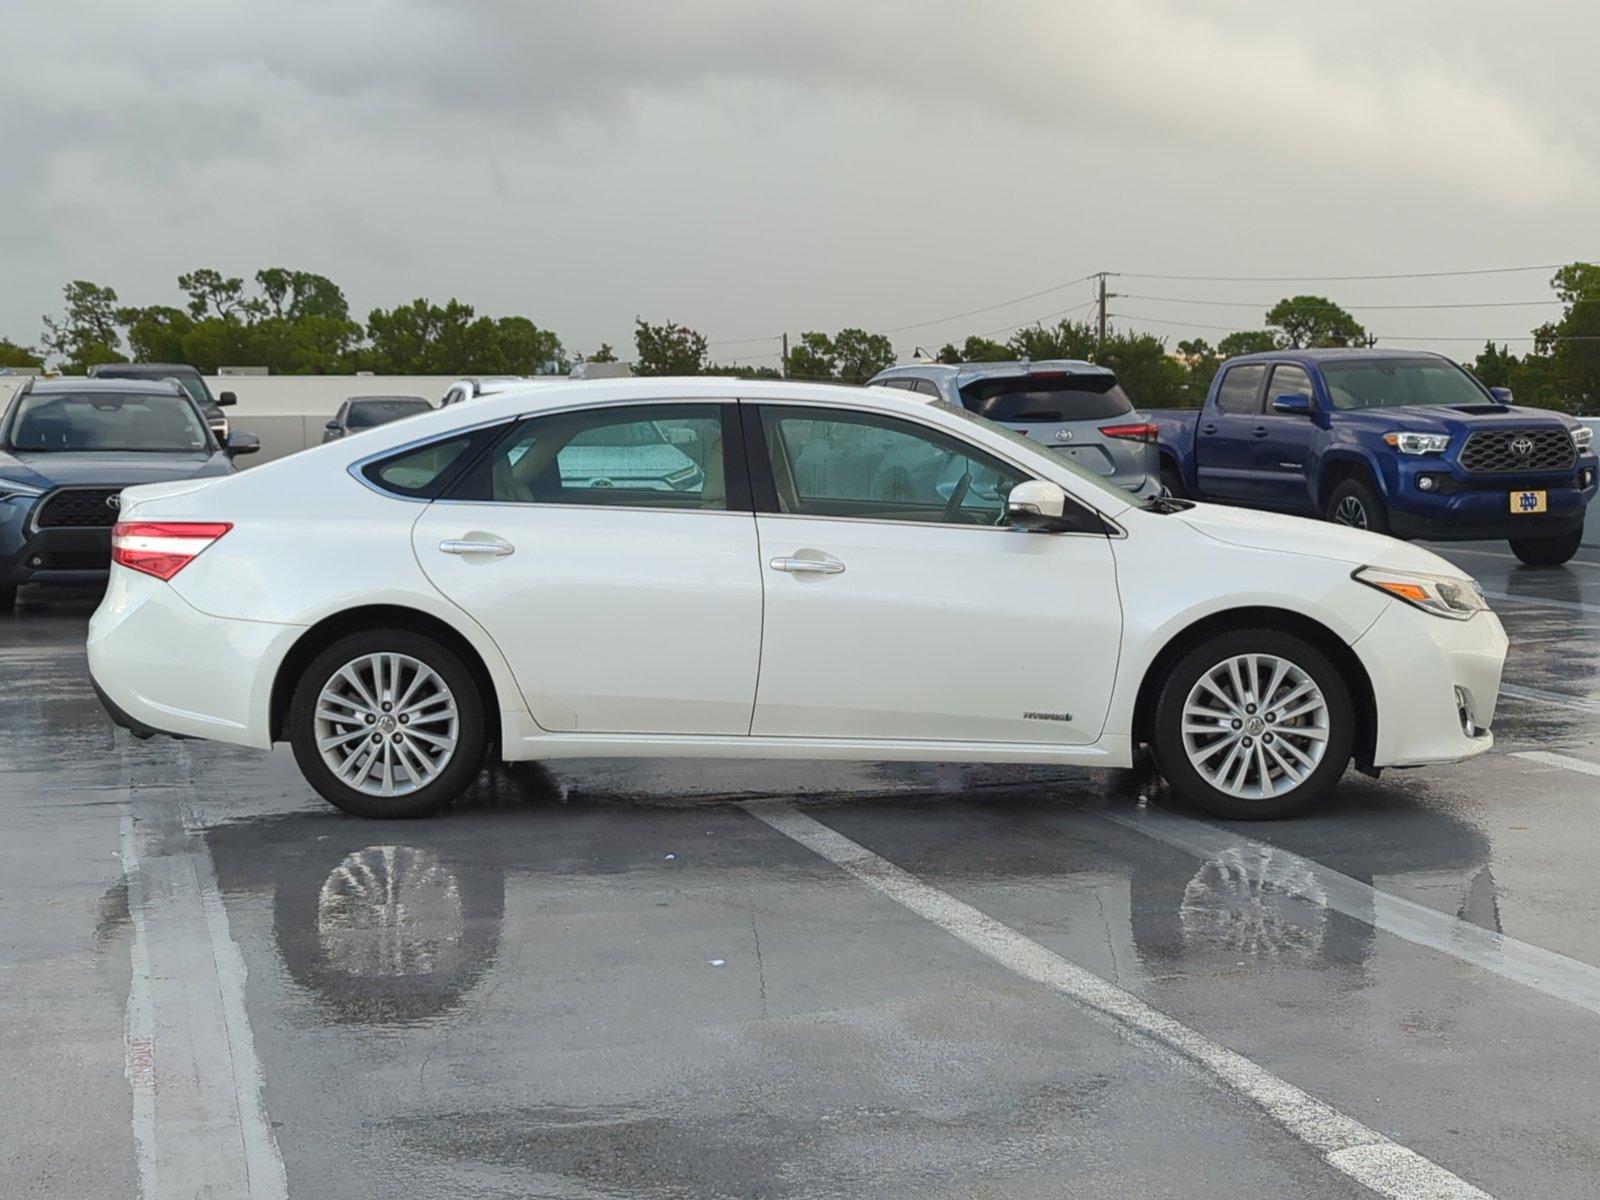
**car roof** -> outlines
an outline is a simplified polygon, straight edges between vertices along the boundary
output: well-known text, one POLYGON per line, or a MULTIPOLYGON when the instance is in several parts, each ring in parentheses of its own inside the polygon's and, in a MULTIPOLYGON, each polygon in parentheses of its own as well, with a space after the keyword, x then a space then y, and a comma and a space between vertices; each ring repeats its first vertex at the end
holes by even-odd
POLYGON ((100 377, 115 377, 108 372, 136 372, 140 375, 161 376, 180 374, 202 375, 198 368, 188 364, 174 363, 133 362, 99 364, 94 368, 100 377))
POLYGON ((1229 363, 1290 361, 1309 364, 1366 359, 1394 360, 1399 359, 1452 362, 1447 356, 1431 351, 1408 349, 1392 349, 1357 347, 1289 349, 1258 352, 1229 359, 1229 363))
POLYGON ((348 397, 348 402, 352 404, 367 402, 388 402, 401 401, 422 403, 432 407, 432 403, 422 396, 407 394, 366 394, 348 397))
POLYGON ((162 379, 80 378, 35 379, 28 394, 94 393, 99 394, 175 394, 174 386, 162 379))
POLYGON ((904 376, 923 378, 952 378, 961 383, 982 379, 1051 374, 1080 374, 1115 375, 1109 368, 1083 360, 1071 359, 1055 359, 1021 360, 951 364, 933 362, 906 364, 888 368, 873 377, 873 381, 904 376))

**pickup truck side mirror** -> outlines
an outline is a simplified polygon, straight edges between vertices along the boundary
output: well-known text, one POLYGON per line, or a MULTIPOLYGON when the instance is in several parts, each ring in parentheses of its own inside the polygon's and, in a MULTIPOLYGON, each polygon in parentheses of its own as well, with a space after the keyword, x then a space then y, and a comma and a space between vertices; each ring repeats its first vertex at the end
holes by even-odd
POLYGON ((1292 415, 1311 416, 1317 412, 1317 407, 1312 397, 1302 393, 1284 393, 1273 398, 1271 407, 1275 412, 1292 415))
POLYGON ((231 406, 237 404, 237 398, 236 393, 231 391, 223 391, 218 394, 215 401, 218 406, 231 406))
POLYGON ((229 433, 224 446, 225 453, 232 457, 257 453, 262 448, 258 436, 252 433, 241 431, 229 433))
POLYGON ((1511 389, 1504 387, 1492 387, 1488 390, 1493 399, 1499 403, 1509 405, 1513 402, 1513 394, 1511 389))

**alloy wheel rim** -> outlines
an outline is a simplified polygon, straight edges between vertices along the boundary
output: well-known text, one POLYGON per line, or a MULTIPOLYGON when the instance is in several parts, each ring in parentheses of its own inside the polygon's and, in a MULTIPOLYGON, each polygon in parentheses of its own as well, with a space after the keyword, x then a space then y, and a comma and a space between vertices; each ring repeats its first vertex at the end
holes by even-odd
POLYGON ((376 797, 397 797, 416 791, 436 779, 454 756, 459 738, 459 712, 449 687, 435 670, 414 657, 398 653, 378 653, 357 657, 334 671, 318 695, 313 728, 319 753, 337 780, 359 792, 376 797))
POLYGON ((1340 502, 1335 511, 1334 522, 1357 528, 1364 529, 1368 527, 1367 515, 1361 501, 1353 496, 1345 496, 1340 502))
POLYGON ((1190 765, 1209 785, 1235 798, 1262 800, 1284 796, 1304 783, 1323 760, 1329 735, 1329 708, 1321 689, 1306 671, 1287 659, 1265 653, 1232 656, 1204 672, 1188 693, 1182 716, 1182 740, 1190 765))

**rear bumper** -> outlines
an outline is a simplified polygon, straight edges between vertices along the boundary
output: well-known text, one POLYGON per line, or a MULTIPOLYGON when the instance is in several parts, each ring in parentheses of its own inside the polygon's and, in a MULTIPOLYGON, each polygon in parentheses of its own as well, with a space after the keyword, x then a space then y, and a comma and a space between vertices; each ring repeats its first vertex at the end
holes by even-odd
POLYGON ((105 597, 89 622, 87 650, 91 679, 113 721, 140 736, 155 734, 202 738, 261 748, 269 747, 270 686, 278 665, 303 630, 300 626, 212 617, 193 608, 169 585, 145 575, 121 569, 113 572, 105 597))
POLYGON ((1508 641, 1501 623, 1492 612, 1482 612, 1463 622, 1432 616, 1394 600, 1353 647, 1370 677, 1378 707, 1373 766, 1404 767, 1459 761, 1485 752, 1493 747, 1492 725, 1508 641), (1473 730, 1469 732, 1463 721, 1463 704, 1470 712, 1473 730))

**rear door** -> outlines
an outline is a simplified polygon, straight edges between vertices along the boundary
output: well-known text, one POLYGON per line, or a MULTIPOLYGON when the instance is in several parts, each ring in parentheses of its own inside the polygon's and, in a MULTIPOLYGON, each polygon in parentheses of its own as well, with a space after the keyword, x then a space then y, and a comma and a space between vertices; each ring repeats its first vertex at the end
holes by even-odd
POLYGON ((1261 419, 1262 394, 1268 371, 1266 363, 1242 363, 1226 368, 1213 401, 1199 415, 1195 445, 1197 479, 1203 499, 1247 503, 1256 498, 1254 488, 1258 442, 1266 435, 1261 419))
POLYGON ((1266 506, 1289 512, 1314 512, 1315 504, 1308 478, 1309 462, 1320 428, 1308 415, 1275 412, 1271 402, 1280 395, 1298 394, 1317 399, 1313 381, 1301 365, 1280 362, 1272 367, 1259 424, 1266 429, 1266 435, 1255 439, 1254 477, 1250 483, 1252 499, 1266 506))
POLYGON ((761 640, 762 582, 744 464, 733 403, 675 402, 611 405, 531 417, 511 427, 445 498, 429 505, 413 529, 414 552, 431 581, 486 629, 505 654, 534 718, 545 730, 590 733, 743 735, 749 732, 761 640))
POLYGON ((1004 526, 1005 496, 1029 473, 937 428, 910 420, 839 407, 746 404, 745 410, 766 600, 761 670, 752 731, 756 735, 864 740, 925 740, 1074 745, 1096 741, 1104 724, 1120 644, 1121 614, 1109 538, 1102 533, 1027 534, 1004 526))

